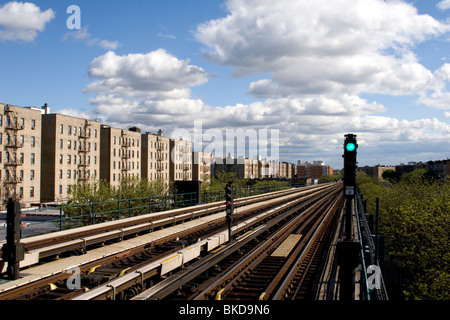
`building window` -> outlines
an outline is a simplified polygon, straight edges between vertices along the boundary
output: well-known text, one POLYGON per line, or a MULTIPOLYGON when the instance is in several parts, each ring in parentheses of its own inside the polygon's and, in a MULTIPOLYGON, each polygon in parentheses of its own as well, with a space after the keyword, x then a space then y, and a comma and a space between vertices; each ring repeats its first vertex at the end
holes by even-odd
POLYGON ((30 197, 34 197, 34 188, 32 185, 30 188, 30 197))
POLYGON ((68 155, 67 158, 67 163, 70 164, 71 164, 71 155, 68 155))
POLYGON ((97 138, 97 129, 95 129, 94 132, 94 137, 97 138))
POLYGON ((72 126, 70 125, 68 125, 68 134, 71 135, 72 133, 72 126))
POLYGON ((35 164, 35 154, 33 153, 31 153, 31 164, 35 164))
POLYGON ((63 149, 63 139, 60 139, 60 149, 63 149))
POLYGON ((68 140, 68 149, 71 149, 71 140, 68 140))
POLYGON ((31 147, 35 147, 35 138, 33 135, 31 138, 31 147))
POLYGON ((31 120, 31 130, 35 130, 35 123, 36 121, 35 120, 31 120))
POLYGON ((59 185, 59 193, 61 196, 62 192, 62 185, 59 185))
POLYGON ((62 164, 63 162, 63 155, 60 155, 59 163, 62 164))
POLYGON ((25 126, 25 122, 24 118, 21 118, 20 123, 22 128, 26 127, 25 126))
POLYGON ((61 124, 60 127, 60 132, 62 135, 63 131, 63 124, 61 124))
POLYGON ((62 170, 59 170, 59 179, 62 179, 62 174, 63 176, 62 170))
POLYGON ((71 179, 71 170, 67 170, 67 178, 70 179, 71 179))

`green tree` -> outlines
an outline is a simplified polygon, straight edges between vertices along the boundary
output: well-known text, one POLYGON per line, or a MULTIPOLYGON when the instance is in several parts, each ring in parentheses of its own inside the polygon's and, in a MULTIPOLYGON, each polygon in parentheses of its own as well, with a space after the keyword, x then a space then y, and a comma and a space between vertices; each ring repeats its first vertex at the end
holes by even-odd
POLYGON ((405 299, 450 299, 450 210, 450 185, 439 183, 438 180, 428 178, 425 170, 417 170, 403 176, 399 183, 387 186, 365 179, 361 179, 358 185, 368 203, 368 212, 375 212, 375 198, 380 198, 380 232, 385 235, 388 250, 398 265, 409 272, 413 281, 405 287, 404 293, 405 299))
POLYGON ((400 179, 400 178, 399 174, 395 171, 391 169, 387 170, 382 173, 382 177, 383 179, 392 183, 397 183, 400 179))

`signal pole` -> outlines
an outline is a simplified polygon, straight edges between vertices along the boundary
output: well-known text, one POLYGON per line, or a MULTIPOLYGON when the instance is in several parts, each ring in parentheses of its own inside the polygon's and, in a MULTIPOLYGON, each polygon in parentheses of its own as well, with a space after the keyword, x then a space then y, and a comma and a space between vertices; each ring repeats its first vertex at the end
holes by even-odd
POLYGON ((233 213, 234 209, 233 198, 233 187, 232 182, 228 182, 225 188, 226 211, 226 218, 228 226, 229 240, 228 242, 231 243, 232 241, 232 233, 231 229, 233 220, 233 213))
POLYGON ((344 157, 344 178, 345 220, 344 229, 345 237, 337 242, 336 251, 337 262, 340 267, 339 275, 340 283, 339 300, 352 300, 354 291, 353 280, 353 271, 358 266, 360 257, 359 258, 360 246, 359 242, 353 240, 352 233, 352 215, 354 210, 356 179, 356 167, 357 161, 356 155, 357 146, 356 135, 348 134, 345 137, 343 159, 344 157))
POLYGON ((346 207, 345 216, 345 228, 346 240, 349 241, 352 239, 352 215, 355 195, 356 179, 356 166, 357 162, 356 160, 357 148, 356 135, 350 134, 345 135, 344 150, 344 187, 345 209, 346 207))
POLYGON ((21 220, 21 214, 20 203, 17 201, 13 201, 11 197, 7 205, 7 231, 6 242, 2 248, 3 254, 2 259, 8 263, 7 270, 7 275, 10 280, 15 280, 19 279, 19 275, 20 261, 24 259, 24 244, 20 242, 21 220))

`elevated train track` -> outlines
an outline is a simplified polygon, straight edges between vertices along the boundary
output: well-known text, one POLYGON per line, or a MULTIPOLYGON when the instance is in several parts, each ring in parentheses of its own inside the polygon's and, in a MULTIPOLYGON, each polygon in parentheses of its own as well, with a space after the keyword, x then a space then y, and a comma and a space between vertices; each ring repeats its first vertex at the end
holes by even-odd
MULTIPOLYGON (((235 222, 232 229, 235 239, 229 244, 223 202, 141 216, 87 227, 83 229, 24 239, 26 250, 39 252, 39 265, 46 264, 44 258, 75 250, 85 253, 90 247, 94 251, 102 244, 125 242, 125 238, 143 234, 156 234, 180 226, 178 231, 167 233, 159 238, 77 266, 80 273, 80 288, 73 290, 67 289, 67 282, 71 275, 66 272, 58 272, 34 281, 4 290, 0 287, 0 299, 74 299, 78 300, 101 299, 151 299, 176 298, 176 293, 188 287, 191 292, 182 296, 186 298, 203 297, 207 299, 216 298, 219 291, 223 298, 231 297, 238 287, 230 285, 230 279, 226 285, 218 285, 209 293, 191 289, 195 287, 202 289, 213 281, 219 281, 232 267, 241 270, 244 259, 248 269, 250 259, 246 252, 256 253, 261 243, 268 243, 265 251, 257 256, 276 260, 280 257, 271 255, 292 234, 300 234, 291 249, 290 262, 281 264, 279 268, 285 277, 299 278, 291 268, 295 265, 304 265, 303 260, 298 260, 298 254, 308 256, 308 248, 314 246, 319 230, 328 230, 338 211, 342 186, 339 182, 315 187, 296 189, 236 200, 235 222), (216 274, 216 278, 203 276, 207 272, 216 274), (276 240, 269 240, 271 235, 278 235, 276 240)), ((275 290, 281 290, 274 277, 270 284, 262 289, 263 298, 269 298, 275 290)), ((252 269, 263 266, 252 261, 252 269)))

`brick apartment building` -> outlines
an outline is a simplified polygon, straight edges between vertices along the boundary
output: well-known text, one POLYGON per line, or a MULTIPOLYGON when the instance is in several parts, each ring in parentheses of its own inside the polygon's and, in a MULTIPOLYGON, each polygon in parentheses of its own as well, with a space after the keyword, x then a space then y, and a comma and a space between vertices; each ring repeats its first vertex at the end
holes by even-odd
POLYGON ((141 177, 150 180, 155 180, 160 179, 168 182, 170 177, 170 173, 169 169, 170 165, 170 138, 163 136, 161 129, 157 134, 146 133, 142 135, 142 159, 141 177))
POLYGON ((169 169, 171 181, 188 181, 192 180, 192 142, 185 140, 171 139, 170 142, 170 169, 169 169))
POLYGON ((65 115, 55 113, 51 114, 47 108, 46 113, 42 114, 42 139, 41 148, 42 152, 41 173, 41 202, 50 202, 66 200, 70 193, 72 186, 79 182, 88 181, 92 178, 98 178, 100 171, 100 123, 96 121, 65 115))
POLYGON ((0 181, 1 185, 0 196, 0 209, 4 210, 9 197, 20 201, 22 205, 29 207, 31 204, 40 202, 41 158, 41 110, 37 108, 26 108, 0 103, 0 181))
POLYGON ((105 125, 101 125, 100 136, 100 179, 103 179, 109 182, 111 186, 118 186, 123 178, 128 177, 141 177, 141 132, 115 128, 105 125))

